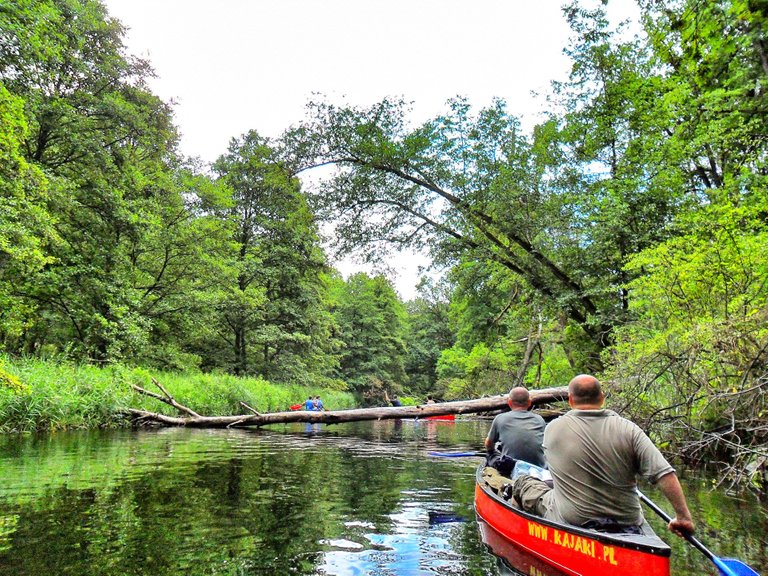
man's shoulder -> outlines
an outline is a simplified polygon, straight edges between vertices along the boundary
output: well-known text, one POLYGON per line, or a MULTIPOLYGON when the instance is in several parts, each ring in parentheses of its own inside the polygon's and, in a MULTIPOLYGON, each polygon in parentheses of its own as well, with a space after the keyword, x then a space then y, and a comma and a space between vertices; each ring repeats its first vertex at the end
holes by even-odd
POLYGON ((510 410, 499 415, 496 417, 503 417, 509 419, 525 419, 533 417, 538 417, 539 415, 529 411, 523 410, 510 410))
POLYGON ((543 417, 539 414, 534 412, 528 411, 522 413, 526 415, 524 418, 535 421, 535 422, 544 424, 545 422, 543 417))
POLYGON ((603 409, 601 415, 606 427, 605 429, 619 435, 646 435, 639 426, 631 420, 620 415, 614 411, 609 409, 603 409))
POLYGON ((510 418, 511 411, 506 411, 508 412, 503 412, 496 415, 493 420, 493 424, 497 424, 497 425, 506 421, 510 418))
POLYGON ((525 423, 530 426, 531 424, 545 426, 546 424, 542 416, 534 412, 528 411, 521 411, 511 411, 507 413, 509 421, 515 421, 521 423, 525 423))

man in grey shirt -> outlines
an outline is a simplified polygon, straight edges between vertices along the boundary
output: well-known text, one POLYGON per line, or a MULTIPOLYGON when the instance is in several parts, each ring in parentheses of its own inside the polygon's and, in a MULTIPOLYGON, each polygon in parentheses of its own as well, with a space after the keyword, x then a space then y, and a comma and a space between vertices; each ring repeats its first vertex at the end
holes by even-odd
POLYGON ((543 467, 545 463, 542 445, 546 423, 541 416, 529 411, 532 404, 528 390, 520 385, 510 390, 507 401, 511 411, 500 414, 493 420, 489 433, 485 440, 485 446, 489 453, 493 451, 498 441, 501 445, 500 452, 516 460, 522 460, 543 467))
POLYGON ((513 492, 523 506, 547 518, 580 526, 595 521, 606 521, 629 527, 640 527, 644 520, 636 488, 636 476, 643 476, 656 483, 674 508, 676 516, 669 524, 669 529, 679 535, 694 532, 694 525, 680 484, 674 470, 644 432, 635 424, 603 408, 604 397, 597 379, 589 375, 578 375, 569 384, 569 404, 573 410, 548 424, 544 436, 544 450, 554 482, 554 488, 550 490, 539 482, 524 475, 517 479, 513 492))

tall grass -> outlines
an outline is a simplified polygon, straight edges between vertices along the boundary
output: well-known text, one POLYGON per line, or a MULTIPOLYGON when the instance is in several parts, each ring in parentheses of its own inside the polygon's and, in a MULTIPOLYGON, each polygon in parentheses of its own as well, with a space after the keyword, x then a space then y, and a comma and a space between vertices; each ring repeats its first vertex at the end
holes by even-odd
POLYGON ((154 399, 135 393, 129 385, 136 384, 160 394, 150 380, 154 377, 181 403, 204 415, 225 415, 248 413, 239 402, 243 402, 261 412, 285 411, 292 404, 301 403, 310 395, 320 395, 328 409, 342 409, 354 407, 355 403, 350 393, 299 386, 274 384, 259 378, 240 378, 228 375, 193 373, 180 374, 150 372, 144 369, 119 366, 99 367, 29 359, 19 359, 0 354, 0 371, 19 381, 22 388, 0 384, 0 432, 16 432, 49 431, 72 428, 94 428, 126 426, 130 424, 123 411, 129 407, 176 415, 175 409, 154 399))

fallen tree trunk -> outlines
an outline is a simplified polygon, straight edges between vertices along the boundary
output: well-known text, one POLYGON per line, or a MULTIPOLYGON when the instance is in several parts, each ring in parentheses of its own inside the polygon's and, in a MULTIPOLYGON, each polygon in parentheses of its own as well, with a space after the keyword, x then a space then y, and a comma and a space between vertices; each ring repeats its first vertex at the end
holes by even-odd
MULTIPOLYGON (((299 411, 260 413, 243 403, 241 404, 252 413, 228 416, 203 416, 180 404, 153 378, 153 382, 164 392, 162 396, 135 385, 131 386, 137 393, 151 397, 176 408, 184 416, 173 416, 136 409, 128 409, 128 413, 139 423, 152 423, 167 426, 179 426, 203 428, 223 428, 258 427, 273 424, 297 422, 330 424, 357 421, 395 419, 411 419, 453 414, 467 414, 488 412, 508 409, 505 395, 501 395, 471 400, 398 407, 382 407, 329 411, 299 411)), ((534 405, 538 405, 567 400, 567 386, 530 391, 531 399, 534 405)))

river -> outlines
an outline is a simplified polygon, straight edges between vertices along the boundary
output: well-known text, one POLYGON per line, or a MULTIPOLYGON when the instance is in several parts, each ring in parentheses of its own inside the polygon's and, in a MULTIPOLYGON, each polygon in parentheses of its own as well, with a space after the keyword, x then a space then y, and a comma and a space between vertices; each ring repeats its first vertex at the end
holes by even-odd
MULTIPOLYGON (((428 450, 469 450, 480 446, 490 422, 481 420, 458 420, 454 423, 434 421, 391 421, 337 425, 287 425, 259 431, 215 431, 178 429, 65 432, 44 436, 0 437, 0 576, 130 576, 379 575, 383 576, 450 575, 499 575, 516 573, 487 551, 479 537, 473 509, 473 476, 478 458, 429 458, 428 450)), ((751 494, 732 496, 711 488, 713 479, 684 475, 685 486, 701 539, 718 555, 739 558, 761 572, 768 556, 764 540, 768 529, 768 508, 751 494)), ((673 575, 716 573, 700 553, 668 534, 657 518, 647 515, 658 532, 673 545, 673 575)), ((656 491, 646 490, 655 501, 665 504, 656 491)))

